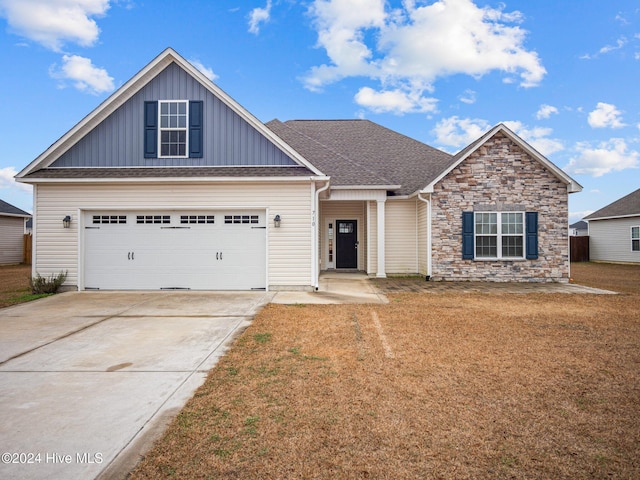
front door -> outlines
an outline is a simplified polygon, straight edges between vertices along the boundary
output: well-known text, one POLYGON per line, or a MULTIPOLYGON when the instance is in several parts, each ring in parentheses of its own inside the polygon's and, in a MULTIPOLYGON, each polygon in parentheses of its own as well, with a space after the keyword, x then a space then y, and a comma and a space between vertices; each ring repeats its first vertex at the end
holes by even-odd
POLYGON ((336 223, 337 228, 336 243, 336 268, 349 269, 357 269, 357 249, 358 245, 357 236, 357 220, 337 220, 336 223))

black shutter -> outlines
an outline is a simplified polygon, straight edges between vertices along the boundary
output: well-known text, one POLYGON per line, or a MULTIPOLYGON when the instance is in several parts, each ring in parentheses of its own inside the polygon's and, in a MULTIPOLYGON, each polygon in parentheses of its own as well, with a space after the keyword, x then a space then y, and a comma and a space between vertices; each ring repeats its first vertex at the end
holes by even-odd
POLYGON ((525 212, 526 220, 526 259, 538 259, 538 212, 525 212))
POLYGON ((189 158, 203 158, 203 101, 190 101, 189 106, 189 158))
POLYGON ((473 212, 462 212, 462 259, 474 259, 474 216, 473 212))
POLYGON ((144 101, 144 158, 157 158, 158 154, 157 150, 158 140, 158 101, 144 101))

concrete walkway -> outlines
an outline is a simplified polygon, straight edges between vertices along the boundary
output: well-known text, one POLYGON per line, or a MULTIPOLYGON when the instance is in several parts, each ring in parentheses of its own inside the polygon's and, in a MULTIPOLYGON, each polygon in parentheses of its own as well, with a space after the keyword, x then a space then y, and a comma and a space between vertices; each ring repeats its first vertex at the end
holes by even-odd
POLYGON ((387 299, 365 273, 346 273, 324 272, 320 275, 318 291, 313 292, 297 291, 276 291, 271 302, 281 304, 353 304, 364 303, 380 304, 389 303, 387 299))

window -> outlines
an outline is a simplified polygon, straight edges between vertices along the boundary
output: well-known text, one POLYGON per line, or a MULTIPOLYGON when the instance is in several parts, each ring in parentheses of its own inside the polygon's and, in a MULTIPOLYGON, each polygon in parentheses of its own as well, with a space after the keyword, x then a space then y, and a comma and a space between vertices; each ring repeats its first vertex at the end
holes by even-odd
POLYGON ((631 227, 631 241, 632 251, 640 251, 640 226, 633 226, 635 227, 631 227))
POLYGON ((224 222, 226 224, 259 224, 259 219, 258 215, 225 215, 224 222))
POLYGON ((180 220, 180 224, 215 224, 215 215, 181 215, 180 220))
POLYGON ((127 224, 127 215, 94 215, 92 218, 92 224, 127 224))
POLYGON ((476 212, 474 222, 475 258, 508 259, 520 259, 524 258, 525 233, 524 228, 524 212, 476 212))
POLYGON ((163 100, 157 101, 144 101, 144 158, 150 159, 163 158, 203 158, 203 108, 204 102, 200 100, 163 100))
POLYGON ((136 224, 170 224, 170 215, 137 215, 136 220, 136 224))
POLYGON ((159 101, 159 129, 160 133, 159 138, 159 145, 160 157, 186 157, 188 152, 187 133, 188 103, 185 101, 159 101))

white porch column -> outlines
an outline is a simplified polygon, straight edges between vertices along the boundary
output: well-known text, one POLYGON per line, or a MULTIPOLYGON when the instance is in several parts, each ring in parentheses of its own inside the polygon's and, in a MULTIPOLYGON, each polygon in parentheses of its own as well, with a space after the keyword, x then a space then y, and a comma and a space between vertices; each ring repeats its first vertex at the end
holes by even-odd
POLYGON ((385 200, 377 200, 377 272, 376 277, 381 278, 386 278, 385 263, 385 200))

